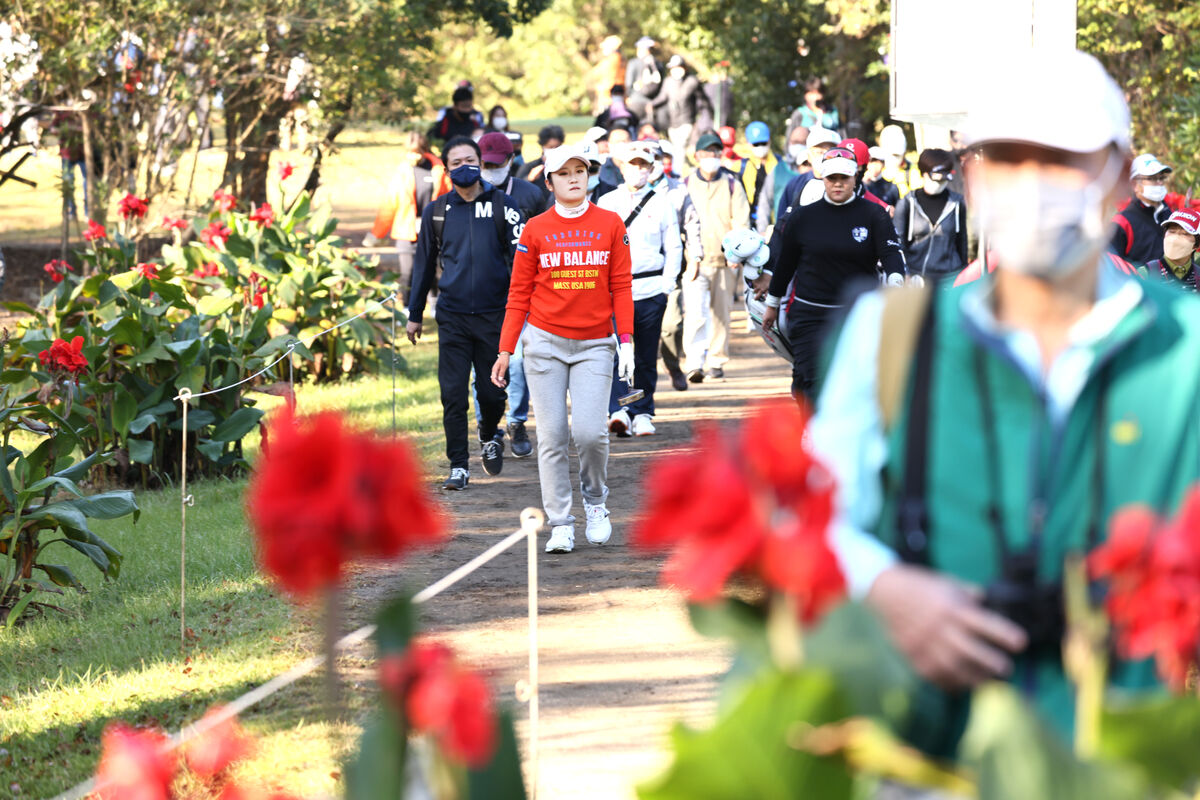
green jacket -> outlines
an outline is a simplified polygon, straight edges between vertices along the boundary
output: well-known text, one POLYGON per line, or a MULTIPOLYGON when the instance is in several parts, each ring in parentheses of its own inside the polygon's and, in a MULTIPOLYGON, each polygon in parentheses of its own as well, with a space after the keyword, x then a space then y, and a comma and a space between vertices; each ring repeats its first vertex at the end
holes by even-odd
MULTIPOLYGON (((1147 504, 1161 513, 1174 513, 1188 487, 1200 477, 1200 301, 1173 288, 1145 282, 1143 299, 1093 348, 1096 358, 1074 405, 1059 426, 1049 418, 1045 398, 990 332, 984 331, 961 309, 962 290, 936 292, 937 314, 930 402, 926 489, 930 563, 934 568, 985 587, 998 576, 1001 559, 987 512, 997 483, 1004 538, 1011 550, 1025 549, 1037 522, 1036 497, 1045 498, 1038 566, 1042 580, 1060 580, 1066 554, 1087 550, 1089 521, 1097 518, 1099 538, 1105 537, 1110 514, 1131 503, 1147 504), (993 410, 992 436, 988 437, 980 373, 993 410), (1105 394, 1103 424, 1096 424, 1101 394, 1105 394), (998 459, 988 458, 989 441, 995 441, 998 459), (1102 441, 1103 460, 1096 462, 1102 441)), ((1063 673, 1060 652, 1056 649, 1018 659, 1012 679, 1059 730, 1069 735, 1074 719, 1073 692, 1063 673)), ((913 715, 911 739, 929 753, 952 754, 965 722, 968 702, 927 685, 913 715)), ((884 474, 886 503, 879 532, 884 541, 896 544, 896 498, 901 486, 908 410, 890 431, 890 458, 884 474)), ((1157 683, 1151 662, 1113 664, 1112 683, 1128 687, 1148 687, 1157 683)))

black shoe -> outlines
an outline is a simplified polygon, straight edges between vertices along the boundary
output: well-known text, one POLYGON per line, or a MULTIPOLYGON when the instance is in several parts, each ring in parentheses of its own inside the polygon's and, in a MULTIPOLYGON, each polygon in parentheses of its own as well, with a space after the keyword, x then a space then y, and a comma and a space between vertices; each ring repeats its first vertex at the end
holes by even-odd
POLYGON ((456 468, 451 468, 451 473, 442 486, 442 490, 465 490, 469 482, 469 471, 465 468, 456 468))
POLYGON ((716 367, 706 371, 706 376, 713 379, 723 379, 725 376, 722 368, 716 367))
POLYGON ((508 433, 511 440, 511 451, 513 456, 517 458, 524 458, 530 456, 533 450, 532 444, 526 431, 524 422, 516 422, 508 424, 508 433))
POLYGON ((482 463, 485 472, 489 475, 497 475, 501 473, 503 464, 503 447, 501 443, 495 439, 481 442, 482 463))
POLYGON ((687 377, 680 371, 672 371, 670 375, 672 386, 675 391, 686 391, 688 387, 687 377))
POLYGON ((703 382, 705 378, 705 374, 703 370, 699 369, 693 369, 687 375, 687 380, 691 383, 699 384, 703 382))
MULTIPOLYGON (((502 452, 504 447, 504 441, 505 433, 503 429, 497 428, 494 433, 492 438, 500 445, 502 452)), ((478 437, 481 442, 485 441, 487 437, 486 436, 481 428, 477 428, 478 437)))

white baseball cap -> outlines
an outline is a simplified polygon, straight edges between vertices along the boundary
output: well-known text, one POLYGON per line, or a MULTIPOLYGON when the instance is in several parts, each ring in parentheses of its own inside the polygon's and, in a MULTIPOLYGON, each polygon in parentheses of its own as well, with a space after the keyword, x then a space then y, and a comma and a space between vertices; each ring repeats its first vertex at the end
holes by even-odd
POLYGON ((583 136, 583 141, 594 143, 607 138, 610 132, 605 128, 597 126, 595 126, 588 129, 583 136))
POLYGON ((627 163, 635 159, 641 159, 651 164, 655 161, 655 154, 649 142, 634 141, 619 145, 614 155, 615 159, 627 163))
POLYGON ((870 147, 868 151, 870 160, 886 161, 886 159, 889 154, 882 146, 875 146, 874 147, 870 147))
POLYGON ((1122 90, 1094 57, 1077 51, 1032 50, 1007 59, 1004 70, 988 70, 973 96, 974 102, 968 113, 967 136, 970 146, 998 142, 1028 143, 1058 150, 1081 153, 1096 151, 1114 143, 1126 151, 1130 146, 1130 115, 1122 90))
POLYGON ((821 160, 821 176, 825 177, 833 175, 856 176, 858 169, 857 161, 850 149, 842 148, 835 148, 828 151, 821 160))
POLYGON ((548 175, 561 169, 570 159, 576 159, 582 162, 585 167, 589 167, 590 158, 584 148, 576 145, 565 145, 546 151, 544 158, 545 173, 548 175))
POLYGON ((815 146, 826 145, 837 145, 841 140, 837 133, 831 130, 820 127, 811 128, 806 141, 806 147, 811 148, 815 146))
POLYGON ((1130 178, 1141 177, 1151 177, 1164 173, 1169 173, 1174 172, 1172 168, 1164 164, 1154 155, 1149 153, 1138 155, 1132 162, 1130 173, 1130 178))

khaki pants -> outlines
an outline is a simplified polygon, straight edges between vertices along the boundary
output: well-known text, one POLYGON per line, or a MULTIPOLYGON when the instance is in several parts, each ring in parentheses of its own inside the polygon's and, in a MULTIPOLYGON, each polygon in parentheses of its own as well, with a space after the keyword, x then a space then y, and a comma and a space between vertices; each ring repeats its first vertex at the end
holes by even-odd
POLYGON ((690 372, 697 369, 722 368, 729 359, 728 350, 734 271, 728 267, 702 263, 695 279, 683 278, 683 332, 685 361, 684 372, 690 372))

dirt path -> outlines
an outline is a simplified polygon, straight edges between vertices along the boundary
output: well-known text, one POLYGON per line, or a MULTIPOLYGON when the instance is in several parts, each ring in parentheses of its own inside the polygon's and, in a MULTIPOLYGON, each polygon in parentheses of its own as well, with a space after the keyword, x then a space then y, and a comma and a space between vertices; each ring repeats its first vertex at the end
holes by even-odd
MULTIPOLYGON (((696 420, 738 418, 752 399, 787 393, 789 370, 757 337, 744 334, 744 313, 735 312, 732 360, 723 381, 708 381, 683 392, 672 391, 668 378, 659 378, 657 436, 612 441, 609 469, 610 507, 614 522, 613 540, 604 547, 589 546, 577 525, 577 549, 569 555, 544 555, 545 532, 539 545, 541 690, 540 796, 544 798, 633 798, 635 785, 660 771, 668 760, 664 738, 675 720, 703 723, 714 713, 716 680, 728 666, 729 654, 715 641, 701 638, 691 630, 680 594, 658 585, 659 557, 648 557, 628 547, 627 538, 641 499, 643 474, 654 456, 685 448, 696 420)), ((525 743, 526 709, 513 701, 513 683, 526 675, 526 552, 521 543, 422 609, 426 629, 448 637, 472 663, 490 672, 498 695, 516 709, 521 745, 525 743)), ((441 552, 409 561, 402 570, 362 572, 354 583, 352 622, 360 625, 380 602, 401 584, 417 590, 519 527, 518 513, 526 506, 540 506, 536 458, 507 459, 501 476, 487 477, 473 459, 471 487, 465 492, 442 495, 455 520, 456 536, 441 552)))

